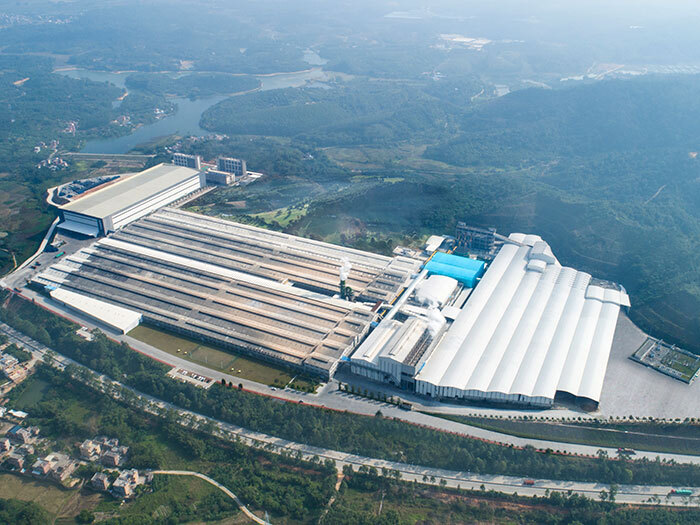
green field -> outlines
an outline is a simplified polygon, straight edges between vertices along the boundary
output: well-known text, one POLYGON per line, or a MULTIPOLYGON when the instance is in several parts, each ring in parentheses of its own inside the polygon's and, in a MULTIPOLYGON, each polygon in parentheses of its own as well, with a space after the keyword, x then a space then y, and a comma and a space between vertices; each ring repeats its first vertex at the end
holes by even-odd
POLYGON ((290 225, 289 224, 296 221, 305 216, 308 211, 308 203, 301 206, 293 206, 256 214, 254 216, 268 223, 276 222, 282 229, 290 225))
MULTIPOLYGON (((285 386, 295 377, 295 373, 263 362, 247 358, 229 351, 213 347, 175 333, 145 325, 140 325, 129 333, 128 335, 169 353, 198 364, 245 379, 273 386, 285 386)), ((316 383, 304 380, 295 379, 294 384, 301 386, 310 386, 316 383)))
POLYGON ((75 491, 61 489, 52 483, 44 482, 22 477, 13 474, 3 473, 0 476, 0 493, 3 498, 13 498, 28 501, 40 501, 42 506, 49 512, 55 515, 60 512, 61 508, 67 503, 67 501, 75 496, 75 491))
POLYGON ((29 383, 27 387, 23 389, 21 394, 14 404, 20 410, 30 411, 42 398, 49 386, 47 383, 41 380, 36 380, 29 383))
POLYGON ((700 455, 700 427, 687 425, 677 428, 677 432, 670 428, 647 423, 631 424, 613 428, 602 426, 588 426, 584 423, 570 424, 550 423, 530 421, 510 420, 465 416, 449 416, 438 414, 430 414, 435 416, 490 430, 520 437, 555 441, 565 443, 578 443, 604 447, 627 448, 660 452, 700 455))

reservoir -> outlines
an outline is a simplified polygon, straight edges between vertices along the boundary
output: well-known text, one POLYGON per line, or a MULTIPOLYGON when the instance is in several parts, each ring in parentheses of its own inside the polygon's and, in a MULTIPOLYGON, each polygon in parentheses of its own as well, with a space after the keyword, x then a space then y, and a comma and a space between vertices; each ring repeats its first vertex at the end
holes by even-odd
POLYGON ((181 97, 174 97, 169 100, 177 105, 176 112, 153 123, 139 127, 131 134, 115 138, 90 140, 80 152, 87 153, 104 153, 115 154, 126 153, 138 145, 152 140, 156 138, 174 134, 203 136, 211 133, 203 129, 199 125, 202 113, 211 106, 226 98, 224 95, 193 100, 181 97))
MULTIPOLYGON (((89 140, 81 151, 85 153, 102 153, 117 154, 126 153, 138 145, 145 143, 157 138, 173 134, 202 136, 212 133, 199 127, 202 113, 215 104, 228 97, 226 94, 192 100, 185 97, 173 97, 168 100, 178 105, 176 112, 153 123, 136 128, 131 134, 116 138, 89 140)), ((338 73, 325 71, 319 67, 314 67, 309 70, 289 73, 277 73, 266 75, 255 75, 261 83, 260 90, 264 91, 268 90, 300 87, 308 85, 315 87, 326 87, 325 81, 344 80, 351 76, 338 73)), ((132 72, 110 72, 75 69, 55 72, 73 78, 84 78, 99 82, 109 82, 126 90, 125 80, 132 72)))

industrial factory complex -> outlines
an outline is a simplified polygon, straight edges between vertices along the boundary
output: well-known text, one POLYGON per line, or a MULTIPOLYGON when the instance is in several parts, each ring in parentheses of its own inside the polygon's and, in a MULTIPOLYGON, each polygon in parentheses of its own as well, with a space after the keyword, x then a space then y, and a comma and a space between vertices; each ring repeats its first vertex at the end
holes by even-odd
POLYGON ((536 235, 495 236, 495 230, 476 230, 460 224, 457 238, 431 237, 424 250, 388 257, 183 211, 168 205, 207 184, 206 175, 196 168, 163 164, 79 198, 60 208, 61 228, 98 239, 34 275, 33 282, 55 300, 123 334, 144 322, 327 379, 341 366, 357 375, 436 399, 546 408, 563 399, 594 410, 598 404, 620 308, 630 307, 624 288, 561 265, 546 242, 536 235))
POLYGON ((385 257, 173 209, 163 209, 129 225, 66 258, 35 277, 35 281, 45 286, 53 297, 90 315, 95 311, 95 300, 106 303, 100 310, 103 322, 124 333, 133 327, 135 318, 178 332, 267 359, 283 363, 328 378, 333 374, 340 360, 354 349, 366 334, 374 315, 372 305, 391 301, 421 263, 410 259, 385 257), (357 300, 353 302, 339 298, 339 268, 344 264, 352 265, 352 271, 345 286, 352 287, 357 300))

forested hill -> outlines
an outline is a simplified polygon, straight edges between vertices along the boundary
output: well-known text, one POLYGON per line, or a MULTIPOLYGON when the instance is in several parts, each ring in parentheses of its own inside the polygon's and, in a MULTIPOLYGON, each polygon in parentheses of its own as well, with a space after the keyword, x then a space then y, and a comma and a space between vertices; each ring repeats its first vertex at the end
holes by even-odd
POLYGON ((311 204, 296 220, 283 225, 289 232, 367 247, 393 236, 401 242, 436 232, 450 233, 459 219, 501 231, 537 233, 549 242, 562 263, 623 284, 631 294, 633 320, 652 333, 700 353, 700 158, 700 109, 700 76, 661 76, 579 83, 554 89, 525 89, 480 104, 480 82, 471 77, 410 82, 352 81, 330 85, 330 89, 304 89, 253 93, 225 100, 204 113, 203 126, 229 134, 256 134, 283 137, 300 152, 312 151, 314 159, 335 159, 354 176, 334 179, 347 185, 337 197, 318 189, 318 176, 302 166, 283 175, 298 174, 299 179, 275 178, 259 187, 260 199, 255 205, 250 195, 231 188, 206 198, 216 205, 208 212, 232 214, 289 213, 287 206, 311 204), (252 207, 245 211, 230 208, 227 203, 245 200, 252 207))
POLYGON ((535 88, 517 91, 466 112, 461 121, 462 132, 458 137, 431 148, 427 153, 428 157, 463 166, 484 165, 520 165, 524 162, 562 156, 587 156, 610 152, 657 148, 700 148, 700 76, 680 76, 676 77, 654 77, 629 80, 613 80, 564 89, 550 90, 535 88))
POLYGON ((502 187, 500 200, 489 209, 466 218, 478 223, 492 224, 507 231, 535 231, 549 241, 563 262, 623 283, 632 294, 632 317, 643 329, 700 352, 700 266, 697 255, 700 239, 700 136, 700 76, 682 76, 607 81, 558 90, 530 89, 513 93, 466 112, 461 122, 462 133, 458 137, 427 149, 426 156, 455 165, 480 169, 498 168, 508 173, 520 173, 518 180, 522 193, 502 187))

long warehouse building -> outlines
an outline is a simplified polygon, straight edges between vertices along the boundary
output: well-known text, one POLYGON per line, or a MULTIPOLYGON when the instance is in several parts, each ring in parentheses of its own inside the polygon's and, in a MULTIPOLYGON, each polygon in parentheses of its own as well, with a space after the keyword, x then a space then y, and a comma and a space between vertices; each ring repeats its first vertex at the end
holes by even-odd
POLYGON ((150 213, 174 202, 200 189, 206 185, 204 174, 197 170, 185 167, 168 164, 159 164, 141 172, 123 175, 119 181, 84 195, 59 208, 60 223, 57 228, 96 238, 113 232, 150 213))
POLYGON ((557 397, 576 401, 584 405, 596 407, 599 400, 620 307, 629 307, 629 299, 624 289, 616 285, 592 279, 590 275, 561 265, 552 253, 549 245, 536 235, 512 234, 509 242, 504 245, 450 326, 436 343, 427 359, 415 377, 415 388, 418 393, 440 398, 455 398, 477 401, 491 401, 543 407, 551 406, 557 397))
POLYGON ((420 261, 399 257, 387 257, 173 209, 164 209, 139 220, 63 259, 35 277, 35 283, 45 286, 53 298, 75 309, 87 308, 105 317, 104 324, 126 332, 140 320, 264 359, 281 363, 326 378, 332 376, 340 360, 345 357, 361 342, 376 314, 373 308, 377 301, 392 301, 420 265, 420 261), (339 298, 339 270, 347 262, 351 267, 346 282, 363 302, 351 302, 339 298), (101 306, 97 301, 114 307, 101 306))

